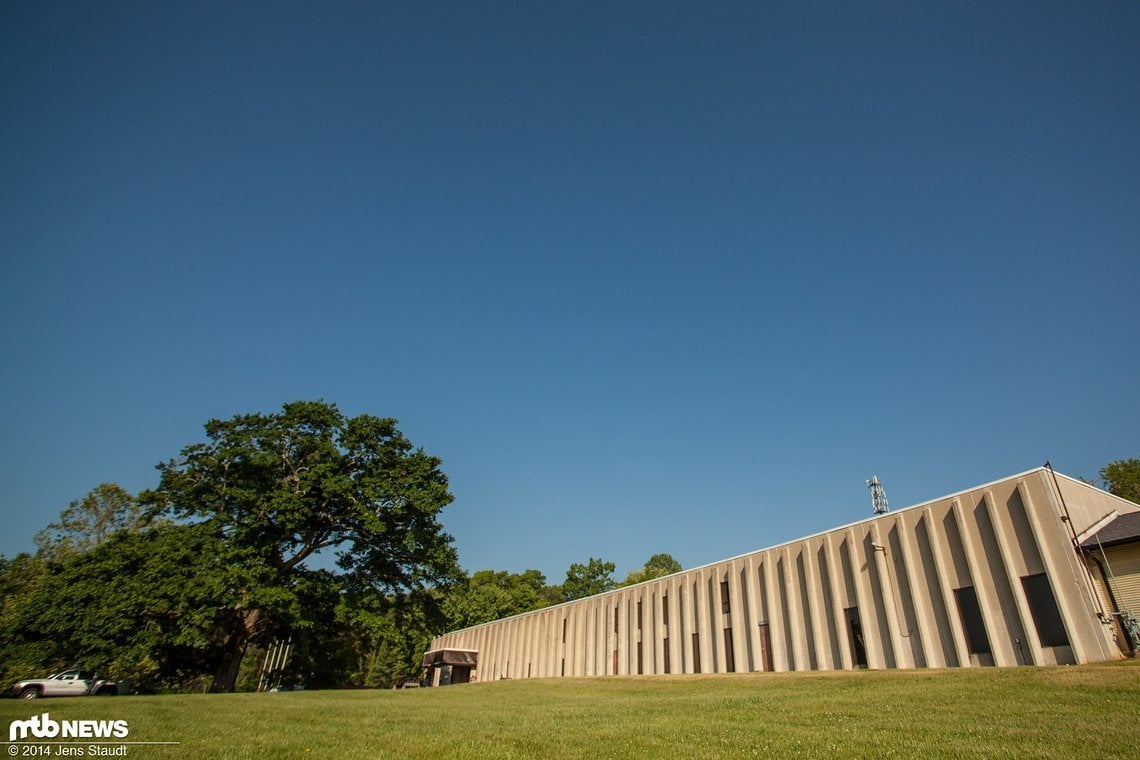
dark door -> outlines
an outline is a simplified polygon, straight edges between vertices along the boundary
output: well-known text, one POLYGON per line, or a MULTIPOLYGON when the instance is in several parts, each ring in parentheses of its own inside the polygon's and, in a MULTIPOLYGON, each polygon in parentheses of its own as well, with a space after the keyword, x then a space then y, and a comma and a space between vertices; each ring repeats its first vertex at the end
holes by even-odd
POLYGON ((865 669, 868 665, 864 637, 858 607, 845 608, 845 616, 848 623, 849 635, 854 667, 865 669))
POLYGON ((771 642, 769 628, 769 623, 759 623, 760 641, 760 671, 770 672, 774 670, 771 654, 771 642))

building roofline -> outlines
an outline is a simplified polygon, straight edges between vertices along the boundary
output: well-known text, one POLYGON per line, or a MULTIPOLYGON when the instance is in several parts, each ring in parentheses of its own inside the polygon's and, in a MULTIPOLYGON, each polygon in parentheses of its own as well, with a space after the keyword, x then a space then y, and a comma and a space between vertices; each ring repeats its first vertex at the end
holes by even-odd
MULTIPOLYGON (((431 653, 447 651, 454 652, 478 653, 479 649, 472 649, 456 647, 438 647, 440 648, 427 650, 424 654, 431 654, 431 653)), ((472 628, 479 627, 477 626, 472 626, 472 628)), ((463 631, 468 629, 459 629, 463 631)), ((527 614, 526 612, 521 614, 527 614)))
MULTIPOLYGON (((1026 471, 995 479, 990 481, 882 514, 872 516, 797 538, 753 550, 634 584, 576 599, 447 632, 443 635, 466 631, 579 603, 584 600, 606 597, 645 585, 739 560, 754 554, 808 541, 830 534, 846 530, 902 513, 922 508, 935 503, 963 496, 967 494, 986 489, 1003 482, 1020 479, 1049 470, 1044 464, 1026 471)), ((1101 491, 1098 487, 1055 471, 1051 471, 1058 477, 1079 485, 1101 491)))
MULTIPOLYGON (((846 530, 900 513, 920 509, 935 503, 955 498, 977 491, 986 489, 1003 482, 1022 478, 1046 470, 1043 465, 1029 470, 1000 478, 978 485, 884 513, 871 516, 801 537, 755 549, 733 556, 697 566, 664 576, 592 596, 602 596, 619 592, 624 589, 655 582, 686 573, 709 568, 748 557, 754 554, 808 541, 830 534, 846 530)), ((1072 481, 1086 485, 1081 481, 1056 473, 1072 481)))

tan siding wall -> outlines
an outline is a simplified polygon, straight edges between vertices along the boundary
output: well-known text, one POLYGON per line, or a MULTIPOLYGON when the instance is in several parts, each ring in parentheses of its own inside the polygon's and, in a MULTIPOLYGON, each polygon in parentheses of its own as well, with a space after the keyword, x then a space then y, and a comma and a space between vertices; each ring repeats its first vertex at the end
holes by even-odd
MULTIPOLYGON (((1096 571, 1095 576, 1100 597, 1106 609, 1111 613, 1130 612, 1133 616, 1140 617, 1140 542, 1102 549, 1098 548, 1090 551, 1096 571), (1107 570, 1111 568, 1112 578, 1111 584, 1106 576, 1107 570)), ((1113 614, 1113 630, 1117 638, 1118 645, 1122 652, 1130 652, 1130 646, 1118 614, 1113 614)))
MULTIPOLYGON (((1049 472, 1037 470, 915 507, 883 515, 829 532, 627 588, 439 637, 431 645, 480 649, 477 679, 606 675, 616 673, 637 675, 639 644, 643 674, 709 672, 847 669, 856 665, 847 610, 857 608, 869 668, 948 667, 993 664, 1003 666, 1103 660, 1119 656, 1108 627, 1096 616, 1102 607, 1094 582, 1073 548, 1059 493, 1049 472), (1042 647, 1021 579, 1045 573, 1071 646, 1042 647), (992 655, 970 653, 956 593, 966 587, 974 587, 992 655), (727 583, 727 612, 721 585, 727 583)), ((1134 508, 1096 489, 1058 475, 1068 513, 1095 520, 1106 505, 1123 512, 1134 508)), ((1140 551, 1111 561, 1136 610, 1140 610, 1140 551)))
POLYGON ((1131 610, 1132 614, 1140 616, 1140 543, 1111 547, 1104 550, 1106 556, 1114 577, 1116 598, 1121 607, 1131 610))

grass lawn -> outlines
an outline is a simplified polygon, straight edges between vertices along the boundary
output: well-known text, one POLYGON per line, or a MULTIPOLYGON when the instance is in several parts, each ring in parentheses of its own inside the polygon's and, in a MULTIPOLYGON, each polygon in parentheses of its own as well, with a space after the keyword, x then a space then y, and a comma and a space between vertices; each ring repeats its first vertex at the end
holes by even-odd
POLYGON ((801 757, 1052 757, 1140 758, 1140 661, 1083 667, 597 678, 512 681, 404 691, 343 691, 258 694, 49 699, 32 702, 0 700, 0 731, 12 721, 48 711, 53 720, 126 719, 131 727, 128 741, 178 741, 178 746, 129 746, 128 758, 268 757, 650 758, 801 757))

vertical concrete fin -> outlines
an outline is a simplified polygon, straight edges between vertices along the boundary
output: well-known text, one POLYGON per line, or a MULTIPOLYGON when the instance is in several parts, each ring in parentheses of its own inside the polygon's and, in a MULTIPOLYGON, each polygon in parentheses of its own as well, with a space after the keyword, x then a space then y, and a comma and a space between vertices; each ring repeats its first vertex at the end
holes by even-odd
MULTIPOLYGON (((992 491, 988 488, 983 494, 983 504, 989 516, 1002 566, 1013 601, 1028 651, 1024 653, 1025 661, 1020 664, 1041 664, 1043 655, 1041 644, 1015 563, 1015 558, 1011 543, 1016 539, 1010 517, 1007 511, 998 507, 992 491)), ((1014 641, 1017 654, 1023 651, 1014 641)))
POLYGON ((812 634, 813 658, 819 671, 835 669, 829 633, 829 628, 823 607, 825 595, 817 560, 817 549, 811 542, 804 542, 801 547, 809 612, 812 620, 812 634))
POLYGON ((609 596, 598 597, 598 604, 596 612, 595 659, 595 671, 597 675, 607 675, 611 673, 610 668, 612 647, 610 638, 612 625, 607 614, 612 604, 609 596))
MULTIPOLYGON (((1074 658, 1079 665, 1096 660, 1118 659, 1120 655, 1113 642, 1110 628, 1096 617, 1100 602, 1091 584, 1083 558, 1078 557, 1065 528, 1048 530, 1048 522, 1058 523, 1061 519, 1060 506, 1054 502, 1052 515, 1036 507, 1025 479, 1018 479, 1017 490, 1022 502, 1068 637, 1074 658), (1058 578, 1071 578, 1069 583, 1058 583, 1058 578)), ((1044 484, 1045 497, 1056 499, 1050 484, 1044 484)))
POLYGON ((885 637, 879 629, 874 601, 869 588, 869 569, 864 569, 871 561, 865 554, 862 541, 856 541, 855 531, 849 528, 846 532, 846 546, 852 583, 856 596, 858 612, 866 643, 865 648, 869 669, 881 669, 888 666, 885 660, 885 637))
POLYGON ((799 575, 790 549, 786 545, 781 553, 781 568, 783 576, 783 589, 785 596, 794 662, 795 671, 810 670, 810 663, 807 653, 807 645, 800 591, 799 575))
POLYGON ((728 575, 730 594, 730 620, 732 632, 731 643, 733 650, 733 663, 735 672, 747 672, 749 668, 749 660, 747 630, 749 626, 745 600, 745 590, 742 586, 742 576, 741 571, 745 564, 739 560, 731 562, 728 575))
POLYGON ((715 672, 715 653, 711 646, 709 626, 710 612, 710 602, 708 588, 711 572, 706 569, 696 574, 693 586, 696 617, 697 650, 694 654, 694 669, 696 669, 696 660, 699 655, 699 672, 704 673, 715 672))
POLYGON ((951 507, 962 544, 972 585, 979 602, 980 611, 995 664, 1004 667, 1017 665, 1009 633, 1003 619, 1001 603, 991 577, 985 572, 987 562, 977 536, 978 528, 976 519, 967 519, 966 508, 956 499, 951 507))
POLYGON ((683 630, 679 621, 680 608, 679 587, 676 577, 671 577, 668 582, 668 622, 667 633, 670 641, 669 652, 669 672, 674 674, 684 672, 681 660, 684 649, 683 630))
POLYGON ((756 554, 748 556, 745 564, 744 573, 747 580, 744 586, 744 594, 746 602, 748 636, 750 656, 747 669, 754 672, 763 670, 761 637, 759 627, 762 620, 760 613, 761 603, 760 595, 761 589, 756 554))
POLYGON ((881 534, 879 520, 870 524, 872 547, 871 555, 874 561, 878 587, 871 583, 872 595, 878 600, 884 616, 895 666, 899 668, 913 668, 909 647, 903 645, 902 636, 906 632, 900 629, 902 622, 897 600, 897 581, 891 569, 892 558, 888 557, 888 548, 881 534))
POLYGON ((923 514, 936 574, 943 601, 943 606, 948 619, 948 625, 953 642, 953 648, 957 661, 956 665, 967 668, 970 664, 969 652, 965 638, 964 628, 950 581, 949 569, 943 548, 944 534, 937 529, 931 507, 926 507, 923 514))
POLYGON ((772 648, 773 670, 783 672, 791 670, 790 656, 784 632, 785 625, 782 602, 782 591, 778 585, 778 575, 774 568, 778 556, 774 550, 768 550, 763 556, 762 570, 765 593, 765 601, 767 620, 772 648))
POLYGON ((844 613, 844 599, 845 595, 841 587, 843 569, 839 563, 833 535, 829 534, 824 537, 824 543, 832 603, 832 612, 841 661, 841 667, 848 670, 853 669, 854 665, 849 638, 847 634, 847 623, 844 613))
POLYGON ((589 668, 589 655, 587 643, 589 639, 590 607, 593 603, 592 600, 581 602, 573 606, 575 610, 574 620, 568 631, 568 641, 571 636, 574 643, 573 647, 574 655, 572 670, 568 665, 567 674, 571 673, 575 676, 583 676, 588 674, 589 668))
POLYGON ((895 523, 904 570, 917 629, 912 635, 918 635, 923 661, 915 666, 932 667, 944 667, 945 663, 940 647, 935 646, 935 632, 937 628, 933 606, 924 577, 920 577, 921 568, 919 564, 918 539, 909 524, 910 516, 905 513, 900 513, 895 523))
POLYGON ((638 639, 640 634, 636 624, 637 606, 636 593, 627 589, 622 592, 624 599, 622 610, 622 636, 623 648, 620 656, 623 663, 624 671, 618 670, 627 675, 637 675, 637 663, 636 659, 638 639))
POLYGON ((666 646, 666 641, 669 635, 667 601, 669 590, 668 581, 661 579, 655 585, 655 592, 656 604, 654 614, 655 618, 654 625, 656 668, 654 672, 658 674, 674 673, 669 661, 669 652, 666 646))
POLYGON ((723 605, 722 583, 729 583, 729 574, 724 566, 718 566, 711 575, 708 584, 708 590, 710 598, 710 628, 715 654, 715 672, 722 673, 727 672, 724 630, 727 626, 724 624, 725 616, 723 605))
POLYGON ((679 629, 681 660, 682 672, 686 674, 692 674, 694 670, 693 649, 694 619, 691 578, 687 575, 677 583, 679 629))

